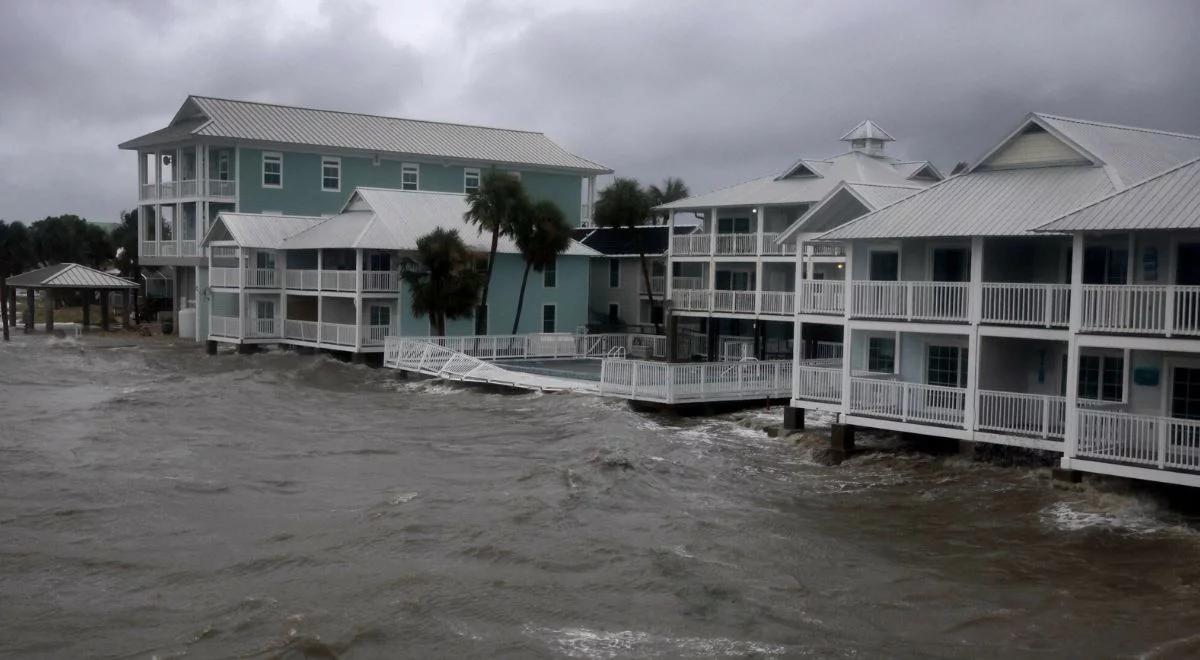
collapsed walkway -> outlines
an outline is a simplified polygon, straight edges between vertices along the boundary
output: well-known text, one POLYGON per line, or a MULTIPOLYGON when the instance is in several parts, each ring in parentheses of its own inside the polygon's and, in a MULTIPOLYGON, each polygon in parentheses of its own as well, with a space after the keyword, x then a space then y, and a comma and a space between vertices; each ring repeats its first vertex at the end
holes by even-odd
POLYGON ((631 352, 656 355, 658 346, 638 348, 639 335, 592 335, 546 334, 538 335, 409 338, 387 337, 383 366, 461 382, 488 384, 540 391, 571 391, 629 400, 670 405, 782 399, 790 397, 792 369, 791 360, 696 363, 671 363, 625 357, 631 352))

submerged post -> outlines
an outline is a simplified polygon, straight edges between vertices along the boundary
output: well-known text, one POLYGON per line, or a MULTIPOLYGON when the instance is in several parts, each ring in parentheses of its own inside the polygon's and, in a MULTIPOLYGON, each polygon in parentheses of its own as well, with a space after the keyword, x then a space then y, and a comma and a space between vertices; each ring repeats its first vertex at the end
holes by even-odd
POLYGON ((82 306, 82 332, 86 333, 91 321, 91 316, 90 309, 94 292, 90 290, 81 290, 82 306))
POLYGON ((45 300, 46 304, 45 319, 45 329, 47 333, 52 333, 54 329, 54 314, 55 298, 53 289, 45 289, 45 300))
POLYGON ((101 325, 102 330, 106 332, 110 330, 110 322, 109 295, 108 291, 102 291, 100 299, 101 325))
POLYGON ((27 334, 33 331, 35 322, 35 296, 34 289, 26 287, 26 311, 24 329, 27 334))
POLYGON ((122 324, 124 329, 128 330, 130 327, 130 307, 131 293, 127 288, 123 293, 122 306, 122 324))
POLYGON ((6 284, 6 278, 0 274, 0 316, 2 316, 3 340, 7 342, 10 340, 9 314, 11 305, 9 293, 6 284))
POLYGON ((830 450, 832 459, 839 464, 852 453, 854 449, 854 427, 843 423, 831 424, 831 439, 830 450))

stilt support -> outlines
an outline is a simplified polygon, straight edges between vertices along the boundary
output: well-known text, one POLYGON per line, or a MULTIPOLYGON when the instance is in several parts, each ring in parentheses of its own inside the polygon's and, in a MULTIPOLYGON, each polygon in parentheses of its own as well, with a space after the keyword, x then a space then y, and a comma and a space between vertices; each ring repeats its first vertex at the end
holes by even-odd
POLYGON ((784 407, 784 421, 783 425, 785 430, 803 430, 805 421, 805 410, 801 408, 790 406, 784 407))
POLYGON ((110 296, 108 291, 100 291, 100 298, 101 329, 106 332, 110 330, 110 304, 109 300, 110 296))
POLYGON ((218 342, 213 340, 206 340, 206 353, 211 356, 217 354, 218 342))
POLYGON ((1052 479, 1057 482, 1066 483, 1080 483, 1082 480, 1082 472, 1070 469, 1056 467, 1052 469, 1052 479))
POLYGON ((94 296, 92 291, 88 290, 81 291, 82 307, 82 332, 87 332, 89 327, 91 324, 91 306, 94 296))
POLYGON ((35 293, 33 288, 26 288, 26 304, 24 329, 26 333, 32 332, 34 328, 36 318, 35 299, 35 293))
POLYGON ((45 313, 45 330, 47 334, 53 333, 54 327, 54 317, 55 297, 52 289, 45 289, 45 300, 44 300, 46 308, 45 313))
POLYGON ((840 463, 852 453, 854 449, 854 437, 855 431, 854 427, 850 425, 837 423, 831 426, 831 442, 830 447, 831 457, 835 463, 840 463))

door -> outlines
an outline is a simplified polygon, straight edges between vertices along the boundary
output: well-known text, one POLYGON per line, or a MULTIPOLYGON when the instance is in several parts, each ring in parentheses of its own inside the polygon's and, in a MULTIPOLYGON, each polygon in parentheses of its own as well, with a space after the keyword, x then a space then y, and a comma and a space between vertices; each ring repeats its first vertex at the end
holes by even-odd
POLYGON ((1179 285, 1192 286, 1200 285, 1200 243, 1180 243, 1178 247, 1176 263, 1176 274, 1175 283, 1179 285))
POLYGON ((1200 424, 1194 422, 1200 419, 1200 368, 1176 366, 1171 369, 1170 416, 1176 420, 1189 420, 1171 423, 1169 436, 1170 440, 1166 458, 1169 462, 1194 464, 1196 458, 1195 454, 1200 446, 1200 424))
POLYGON ((899 268, 899 253, 896 251, 872 251, 870 254, 869 269, 869 279, 876 281, 897 281, 899 268))
POLYGON ((255 304, 255 314, 254 329, 255 335, 267 337, 277 336, 275 325, 275 302, 271 300, 258 300, 255 304))
POLYGON ((961 248, 934 248, 932 252, 932 270, 931 277, 932 281, 945 282, 964 282, 969 279, 970 261, 970 254, 968 250, 961 248))

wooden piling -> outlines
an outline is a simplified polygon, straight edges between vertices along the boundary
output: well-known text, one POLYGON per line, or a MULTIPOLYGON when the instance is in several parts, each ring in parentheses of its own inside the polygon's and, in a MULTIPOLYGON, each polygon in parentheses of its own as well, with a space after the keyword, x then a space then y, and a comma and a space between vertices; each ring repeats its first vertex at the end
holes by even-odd
POLYGON ((91 323, 91 304, 94 297, 94 292, 90 290, 81 290, 82 305, 82 332, 86 333, 91 323))
POLYGON ((110 305, 109 300, 110 296, 108 291, 102 291, 101 294, 100 304, 101 318, 101 329, 106 332, 110 330, 110 305))

